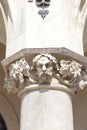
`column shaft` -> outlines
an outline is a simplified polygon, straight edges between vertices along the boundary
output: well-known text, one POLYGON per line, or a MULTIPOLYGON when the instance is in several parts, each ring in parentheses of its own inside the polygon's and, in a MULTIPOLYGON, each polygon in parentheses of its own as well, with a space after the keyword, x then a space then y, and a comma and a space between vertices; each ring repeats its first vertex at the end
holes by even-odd
POLYGON ((41 89, 43 90, 38 90, 30 92, 25 93, 21 98, 21 126, 20 130, 53 130, 73 130, 73 123, 72 106, 72 99, 70 95, 62 91, 46 89, 41 89))

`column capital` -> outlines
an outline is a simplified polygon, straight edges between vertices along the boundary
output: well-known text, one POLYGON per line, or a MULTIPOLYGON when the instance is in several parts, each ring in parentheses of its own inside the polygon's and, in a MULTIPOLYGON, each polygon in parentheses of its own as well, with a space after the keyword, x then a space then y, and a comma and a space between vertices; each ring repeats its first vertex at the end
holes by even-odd
POLYGON ((45 88, 49 89, 53 89, 65 91, 71 93, 73 93, 79 90, 80 89, 82 89, 87 86, 87 67, 86 69, 87 63, 87 58, 64 48, 59 48, 57 49, 25 49, 4 60, 3 59, 2 64, 6 73, 5 79, 5 83, 4 88, 6 88, 8 92, 8 93, 12 92, 14 93, 19 92, 23 93, 27 91, 31 91, 45 88))

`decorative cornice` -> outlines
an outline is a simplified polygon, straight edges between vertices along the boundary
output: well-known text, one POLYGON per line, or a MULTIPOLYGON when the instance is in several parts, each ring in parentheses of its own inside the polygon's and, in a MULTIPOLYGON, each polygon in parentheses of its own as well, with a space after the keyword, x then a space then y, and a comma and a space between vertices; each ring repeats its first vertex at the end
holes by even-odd
POLYGON ((56 54, 42 53, 44 54, 39 54, 32 56, 33 57, 29 59, 28 57, 22 58, 19 59, 9 64, 7 68, 4 87, 7 89, 8 93, 11 92, 16 93, 14 92, 25 91, 22 89, 29 90, 34 90, 43 88, 54 89, 58 89, 62 88, 61 90, 65 91, 64 90, 76 92, 78 89, 82 89, 87 86, 87 75, 85 65, 80 63, 73 59, 67 59, 66 61, 66 57, 62 59, 63 58, 58 58, 57 56, 53 56, 56 54), (31 86, 29 87, 27 89, 27 86, 31 86), (62 86, 62 87, 60 87, 58 86, 62 86), (67 86, 65 87, 63 87, 63 86, 67 86), (41 87, 42 86, 44 87, 41 87))

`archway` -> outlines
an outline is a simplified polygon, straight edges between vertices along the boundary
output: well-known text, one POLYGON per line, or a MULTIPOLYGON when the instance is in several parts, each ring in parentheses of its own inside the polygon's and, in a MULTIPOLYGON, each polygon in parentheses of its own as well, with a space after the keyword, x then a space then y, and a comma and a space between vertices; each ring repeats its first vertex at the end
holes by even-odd
POLYGON ((5 121, 1 113, 0 114, 0 130, 7 130, 7 126, 5 121))
POLYGON ((87 56, 87 17, 86 19, 84 27, 83 38, 83 43, 84 55, 87 56))
POLYGON ((17 116, 13 108, 8 99, 4 94, 4 93, 0 91, 0 113, 2 114, 4 119, 7 126, 7 129, 10 130, 19 130, 19 124, 17 116))

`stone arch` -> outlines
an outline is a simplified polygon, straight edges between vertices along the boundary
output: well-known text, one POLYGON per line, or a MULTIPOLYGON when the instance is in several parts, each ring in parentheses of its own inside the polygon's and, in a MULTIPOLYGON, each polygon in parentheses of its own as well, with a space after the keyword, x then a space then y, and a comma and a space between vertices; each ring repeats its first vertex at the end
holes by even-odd
POLYGON ((0 42, 3 42, 1 43, 6 44, 7 34, 7 23, 9 18, 12 22, 11 12, 10 7, 8 1, 9 0, 1 0, 0 3, 0 26, 1 24, 0 29, 0 42))
POLYGON ((13 107, 12 106, 8 99, 4 94, 4 93, 0 91, 0 113, 2 114, 8 129, 9 130, 19 130, 19 122, 16 114, 13 107))
POLYGON ((7 126, 2 114, 0 112, 0 129, 3 130, 7 130, 7 126))
POLYGON ((86 1, 87 0, 81 0, 79 10, 82 10, 83 7, 86 1))
MULTIPOLYGON (((1 64, 1 62, 5 57, 5 52, 6 46, 4 44, 0 43, 0 86, 3 86, 4 80, 4 72, 3 68, 1 64)), ((0 89, 1 89, 1 88, 0 87, 0 89)))
POLYGON ((5 55, 5 50, 6 46, 2 43, 0 43, 0 112, 2 115, 4 119, 7 126, 8 130, 19 130, 19 112, 18 114, 19 110, 18 112, 19 108, 19 102, 16 101, 18 100, 16 100, 14 95, 8 95, 3 88, 4 82, 4 76, 5 78, 3 67, 2 69, 1 61, 4 59, 5 55), (14 105, 17 104, 17 106, 14 105))
POLYGON ((87 56, 87 19, 86 17, 85 25, 84 25, 83 38, 83 43, 84 55, 87 56))
POLYGON ((80 17, 78 17, 80 21, 80 26, 82 29, 82 35, 83 49, 84 55, 87 56, 87 0, 80 0, 80 4, 79 11, 80 12, 78 16, 80 17))
POLYGON ((1 24, 0 29, 0 42, 4 44, 6 44, 6 21, 4 17, 2 16, 4 16, 0 7, 0 26, 1 24))

